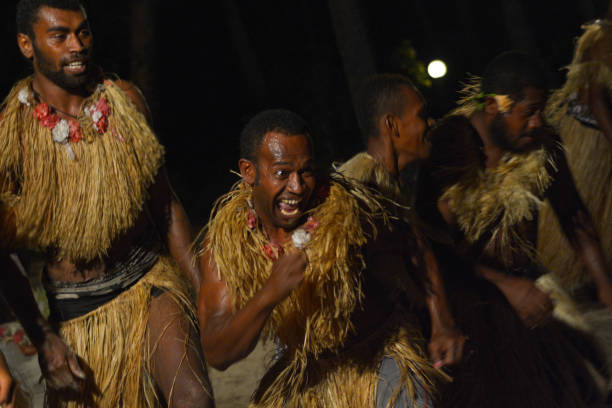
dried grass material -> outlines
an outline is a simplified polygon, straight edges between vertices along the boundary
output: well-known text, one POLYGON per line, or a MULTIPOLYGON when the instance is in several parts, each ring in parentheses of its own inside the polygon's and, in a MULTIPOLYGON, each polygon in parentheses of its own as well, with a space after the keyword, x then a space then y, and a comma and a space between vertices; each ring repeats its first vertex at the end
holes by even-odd
POLYGON ((469 75, 467 80, 461 83, 464 87, 459 91, 460 97, 457 103, 458 107, 450 111, 446 116, 450 116, 455 115, 464 116, 469 118, 476 110, 481 110, 481 106, 484 102, 484 97, 482 94, 482 77, 474 75, 469 75))
POLYGON ((414 380, 418 378, 426 389, 433 394, 434 382, 442 379, 449 380, 440 371, 433 369, 417 345, 422 345, 424 342, 414 322, 407 321, 403 312, 399 311, 385 321, 383 325, 365 340, 338 353, 331 353, 315 358, 300 353, 294 354, 286 353, 267 372, 253 398, 252 407, 280 408, 285 407, 331 408, 358 407, 369 408, 376 406, 376 392, 379 379, 378 369, 383 358, 388 357, 395 359, 402 374, 402 380, 387 406, 392 407, 399 394, 402 386, 406 386, 410 395, 414 397, 415 389, 414 380))
MULTIPOLYGON (((583 125, 573 117, 565 114, 569 97, 586 89, 593 80, 605 85, 608 90, 612 91, 612 29, 599 24, 585 25, 585 31, 578 41, 572 63, 568 68, 567 80, 563 87, 555 92, 549 101, 547 108, 547 116, 559 129, 560 135, 565 146, 568 163, 578 191, 590 213, 598 230, 605 258, 608 264, 612 264, 612 159, 612 146, 601 131, 583 125), (588 52, 596 46, 609 48, 608 61, 584 61, 588 52)), ((578 288, 591 280, 590 276, 565 236, 551 207, 547 204, 540 214, 538 237, 538 248, 545 266, 560 280, 563 287, 571 291, 578 288)))
MULTIPOLYGON (((592 217, 599 234, 603 252, 608 264, 612 263, 612 146, 601 131, 584 126, 572 117, 566 116, 561 122, 561 136, 565 145, 568 163, 578 191, 592 217)), ((568 241, 560 226, 557 218, 550 205, 546 204, 540 214, 538 234, 538 249, 544 265, 560 280, 563 287, 569 290, 574 290, 591 280, 590 275, 568 241)))
POLYGON ((397 182, 382 165, 366 152, 360 152, 352 158, 338 167, 337 171, 345 176, 356 180, 369 186, 373 186, 384 195, 390 199, 398 203, 403 204, 405 200, 401 192, 397 182))
POLYGON ((444 192, 441 198, 448 201, 451 210, 456 216, 459 225, 469 242, 474 243, 487 233, 492 233, 485 249, 489 254, 493 254, 507 266, 512 266, 515 254, 527 255, 533 259, 537 259, 535 248, 516 231, 516 225, 525 220, 534 220, 543 201, 542 196, 553 180, 546 166, 555 166, 550 154, 544 147, 526 154, 507 154, 496 168, 482 169, 476 164, 465 172, 459 182, 453 185, 444 192))
POLYGON ((604 24, 593 23, 582 26, 585 31, 577 41, 572 61, 570 65, 566 67, 568 71, 566 81, 563 87, 552 94, 548 101, 546 109, 546 117, 551 124, 559 127, 565 115, 569 99, 574 95, 588 89, 590 83, 599 83, 612 90, 612 72, 610 68, 612 61, 612 29, 604 24), (596 47, 603 48, 607 61, 589 60, 588 53, 596 47))
POLYGON ((150 368, 147 326, 152 287, 159 288, 170 294, 188 315, 195 327, 195 309, 189 285, 183 277, 177 267, 167 258, 161 258, 151 270, 134 286, 110 302, 81 317, 60 324, 60 334, 73 349, 84 361, 83 365, 92 371, 83 394, 76 396, 47 389, 48 405, 53 407, 80 408, 96 406, 103 407, 114 407, 147 408, 161 406, 157 398, 155 387, 149 374, 150 368))
MULTIPOLYGON (((329 196, 323 203, 312 210, 312 215, 320 224, 305 249, 309 259, 304 280, 300 287, 274 309, 263 332, 265 338, 277 338, 292 351, 298 350, 316 356, 325 351, 339 349, 353 328, 350 318, 351 314, 360 304, 363 295, 361 288, 361 272, 364 266, 361 248, 370 238, 363 227, 367 225, 371 234, 376 234, 376 221, 388 219, 381 204, 364 188, 337 177, 331 184, 329 196), (345 186, 350 186, 350 193, 345 186)), ((214 256, 219 271, 235 300, 235 308, 241 308, 259 291, 270 275, 272 262, 264 253, 263 247, 268 241, 257 227, 252 230, 247 227, 248 201, 251 194, 249 186, 239 181, 230 192, 218 200, 206 230, 208 246, 214 256)), ((290 241, 283 250, 287 252, 297 251, 290 241)))
POLYGON ((0 199, 15 209, 18 236, 34 247, 57 249, 59 257, 77 261, 87 261, 104 256, 115 238, 132 226, 141 211, 147 196, 147 191, 163 162, 164 151, 143 116, 123 92, 111 81, 105 81, 104 89, 96 91, 82 106, 105 96, 110 109, 108 132, 102 135, 93 134, 91 120, 82 113, 80 119, 85 140, 70 145, 76 156, 76 160, 71 160, 65 146, 54 142, 49 129, 43 127, 32 115, 32 109, 18 102, 17 94, 24 87, 31 87, 32 78, 27 78, 16 84, 4 103, 4 109, 0 123, 0 174, 7 174, 0 199), (17 188, 10 191, 8 184, 13 184, 17 188))

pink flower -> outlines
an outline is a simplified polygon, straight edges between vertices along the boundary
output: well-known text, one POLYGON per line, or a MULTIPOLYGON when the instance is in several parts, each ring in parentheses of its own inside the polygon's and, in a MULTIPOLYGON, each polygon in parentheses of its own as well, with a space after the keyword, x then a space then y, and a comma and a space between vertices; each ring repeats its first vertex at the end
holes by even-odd
POLYGON ((101 97, 95 105, 95 109, 101 113, 105 118, 109 115, 110 111, 109 107, 105 98, 106 97, 101 97))
POLYGON ((24 336, 24 332, 23 330, 19 330, 13 335, 13 339, 14 343, 19 344, 22 340, 24 336))
POLYGON ((304 228, 306 231, 311 232, 315 230, 320 225, 319 221, 318 221, 311 216, 309 216, 305 225, 304 228))
POLYGON ((69 125, 70 129, 69 134, 69 138, 70 142, 75 143, 79 142, 82 138, 82 134, 81 127, 78 121, 73 120, 69 120, 69 125))

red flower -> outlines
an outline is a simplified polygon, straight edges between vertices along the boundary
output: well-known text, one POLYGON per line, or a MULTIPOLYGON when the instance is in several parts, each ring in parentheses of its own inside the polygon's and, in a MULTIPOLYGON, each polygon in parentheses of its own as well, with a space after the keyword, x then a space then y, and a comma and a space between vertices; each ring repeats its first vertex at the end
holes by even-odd
POLYGON ((105 133, 108 127, 108 121, 106 116, 102 116, 98 122, 96 124, 98 133, 101 134, 105 133))
POLYGON ((264 251, 265 255, 273 261, 277 260, 279 256, 283 255, 284 251, 282 247, 279 245, 273 243, 269 243, 264 245, 264 251))
POLYGON ((19 344, 22 340, 24 336, 24 331, 22 330, 18 330, 13 336, 13 340, 15 344, 19 344))
POLYGON ((41 125, 50 129, 53 129, 60 119, 59 116, 51 112, 49 105, 43 102, 35 106, 33 113, 34 118, 38 120, 41 124, 41 125))
POLYGON ((51 113, 49 105, 43 102, 42 102, 35 107, 33 111, 33 117, 39 120, 40 120, 46 117, 51 113))
POLYGON ((6 328, 4 327, 0 327, 0 336, 4 336, 6 333, 6 328))
POLYGON ((256 227, 257 223, 256 217, 255 216, 252 210, 249 210, 248 215, 248 228, 252 230, 256 227))
POLYGON ((69 120, 69 138, 70 142, 75 143, 79 142, 82 138, 82 134, 81 127, 78 121, 73 120, 69 120))

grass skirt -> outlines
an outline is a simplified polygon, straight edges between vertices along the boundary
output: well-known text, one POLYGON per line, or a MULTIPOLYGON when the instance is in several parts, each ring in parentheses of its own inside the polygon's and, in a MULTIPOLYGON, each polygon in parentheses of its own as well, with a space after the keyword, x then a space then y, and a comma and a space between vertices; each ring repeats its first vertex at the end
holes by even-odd
MULTIPOLYGON (((367 338, 359 343, 336 353, 327 353, 316 358, 289 353, 282 355, 267 372, 255 393, 250 407, 295 407, 312 408, 359 407, 370 408, 376 406, 376 392, 379 379, 378 370, 383 357, 389 357, 395 360, 402 374, 401 386, 406 388, 409 395, 414 395, 417 378, 431 396, 435 381, 446 378, 440 371, 433 369, 422 351, 423 338, 416 325, 405 317, 406 312, 391 317, 378 329, 367 338)), ((398 396, 401 389, 397 389, 392 397, 391 402, 398 396)))
MULTIPOLYGON (((612 263, 612 146, 601 131, 584 126, 571 116, 566 116, 561 120, 560 133, 566 147, 568 162, 578 191, 593 218, 594 223, 599 233, 604 254, 608 264, 612 263)), ((538 249, 543 262, 547 269, 556 275, 564 288, 571 291, 575 290, 591 279, 587 272, 563 234, 558 221, 550 205, 546 204, 540 212, 538 239, 538 249)))
POLYGON ((182 276, 180 270, 167 258, 162 257, 140 281, 108 303, 85 315, 60 324, 60 334, 81 359, 80 363, 88 375, 84 392, 79 395, 62 393, 48 389, 47 406, 72 408, 83 407, 114 407, 139 408, 160 406, 154 384, 150 374, 150 354, 147 327, 152 288, 158 288, 171 295, 174 299, 188 315, 193 316, 195 312, 188 283, 182 276))

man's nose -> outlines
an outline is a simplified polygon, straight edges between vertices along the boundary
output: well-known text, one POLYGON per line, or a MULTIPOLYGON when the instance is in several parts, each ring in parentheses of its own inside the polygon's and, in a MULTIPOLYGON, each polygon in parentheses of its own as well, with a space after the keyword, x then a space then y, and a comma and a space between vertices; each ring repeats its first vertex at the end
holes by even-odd
POLYGON ((289 178, 288 185, 288 190, 293 193, 297 194, 301 194, 303 191, 303 181, 301 175, 297 172, 292 172, 289 178))
POLYGON ((72 33, 68 36, 67 43, 68 51, 77 53, 81 52, 84 48, 84 44, 83 43, 77 34, 73 33, 72 33))
POLYGON ((427 126, 427 130, 431 129, 435 124, 436 123, 434 119, 430 117, 428 117, 426 121, 427 126))
POLYGON ((527 127, 528 130, 532 130, 540 127, 543 126, 543 120, 541 111, 538 111, 530 118, 528 122, 527 127))

